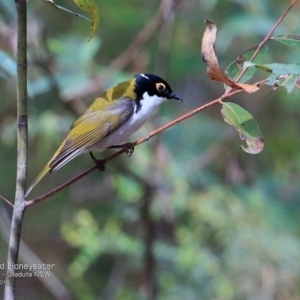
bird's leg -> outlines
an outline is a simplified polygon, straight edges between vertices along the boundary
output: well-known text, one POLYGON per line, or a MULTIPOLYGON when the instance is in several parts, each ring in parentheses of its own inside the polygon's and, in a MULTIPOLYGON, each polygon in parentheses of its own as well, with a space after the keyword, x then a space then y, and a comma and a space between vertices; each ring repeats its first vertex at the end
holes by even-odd
POLYGON ((100 159, 96 159, 92 152, 89 152, 90 155, 93 161, 99 170, 100 171, 105 171, 105 168, 104 161, 100 159))
POLYGON ((134 150, 134 148, 133 144, 129 142, 130 143, 127 143, 119 145, 114 145, 107 148, 118 148, 118 149, 122 148, 124 150, 128 157, 129 157, 133 154, 134 150))

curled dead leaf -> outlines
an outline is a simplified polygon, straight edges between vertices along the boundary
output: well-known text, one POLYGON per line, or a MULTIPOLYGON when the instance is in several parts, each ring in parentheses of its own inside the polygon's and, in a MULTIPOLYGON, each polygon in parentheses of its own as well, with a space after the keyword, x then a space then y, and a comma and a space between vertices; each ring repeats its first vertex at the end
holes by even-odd
POLYGON ((259 88, 258 86, 249 84, 240 84, 235 82, 226 75, 219 65, 218 59, 215 52, 215 43, 216 39, 217 29, 216 25, 210 20, 206 18, 206 28, 203 35, 202 42, 202 57, 203 61, 207 64, 207 73, 210 78, 215 81, 219 81, 233 88, 237 89, 241 89, 248 93, 256 92, 259 88))
POLYGON ((251 138, 247 137, 240 133, 240 138, 246 142, 247 146, 248 147, 246 147, 242 145, 241 146, 243 150, 244 151, 250 154, 257 154, 261 152, 263 150, 264 146, 264 139, 262 138, 251 138))

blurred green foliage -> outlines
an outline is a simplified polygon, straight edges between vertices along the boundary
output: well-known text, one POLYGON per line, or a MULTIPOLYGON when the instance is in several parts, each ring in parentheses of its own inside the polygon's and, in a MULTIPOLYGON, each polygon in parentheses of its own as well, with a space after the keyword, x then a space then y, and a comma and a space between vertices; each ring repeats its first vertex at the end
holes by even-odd
MULTIPOLYGON (((251 112, 259 124, 265 139, 265 151, 252 157, 241 150, 238 134, 221 118, 221 107, 215 106, 175 126, 136 148, 132 158, 123 156, 108 164, 105 173, 95 172, 51 198, 27 210, 24 221, 22 239, 44 263, 55 263, 54 273, 67 288, 70 299, 192 299, 280 299, 291 300, 300 298, 300 218, 300 187, 299 91, 295 90, 289 95, 283 87, 269 94, 270 87, 265 87, 253 95, 242 94, 231 99, 251 112)), ((29 144, 29 182, 33 179, 54 153, 72 122, 99 93, 115 83, 141 72, 152 72, 165 77, 179 95, 185 99, 185 104, 165 103, 152 120, 135 137, 145 136, 153 129, 188 111, 220 96, 224 91, 222 83, 210 82, 205 72, 206 66, 201 60, 200 47, 205 18, 211 18, 219 28, 216 49, 223 69, 244 51, 258 44, 272 27, 288 4, 284 1, 218 0, 183 1, 177 12, 160 27, 133 60, 120 70, 112 70, 110 66, 113 60, 121 54, 145 25, 151 21, 161 1, 119 0, 103 0, 97 2, 101 17, 96 35, 90 42, 86 43, 90 30, 90 23, 55 9, 49 4, 35 0, 28 2, 29 144)), ((0 5, 0 82, 1 96, 0 119, 0 194, 9 199, 14 197, 16 158, 16 80, 15 57, 16 21, 13 1, 1 0, 0 5)), ((32 197, 52 189, 92 165, 90 158, 83 155, 54 174, 46 177, 35 189, 32 197)), ((18 280, 18 293, 25 299, 67 299, 62 296, 56 296, 35 277, 18 280)), ((299 63, 299 49, 269 41, 269 50, 262 63, 299 63)), ((299 3, 280 25, 276 33, 299 34, 299 3)), ((0 264, 6 260, 7 241, 0 235, 0 264)), ((75 11, 77 6, 71 1, 62 0, 56 3, 75 11)), ((0 202, 0 209, 11 215, 11 210, 4 202, 0 202)), ((25 255, 24 262, 35 263, 25 255)), ((262 72, 258 72, 258 78, 265 76, 262 72)), ((5 229, 1 222, 1 233, 5 229)))

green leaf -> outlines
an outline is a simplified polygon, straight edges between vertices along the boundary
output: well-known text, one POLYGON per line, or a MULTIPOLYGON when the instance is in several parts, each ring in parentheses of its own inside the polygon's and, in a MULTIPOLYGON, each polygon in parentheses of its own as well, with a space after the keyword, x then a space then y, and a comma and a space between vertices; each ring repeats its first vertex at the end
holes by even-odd
POLYGON ((300 63, 296 64, 282 64, 278 63, 268 64, 260 65, 262 64, 257 64, 250 62, 245 62, 244 65, 246 67, 253 67, 261 69, 267 72, 272 73, 268 78, 267 77, 268 81, 266 84, 273 86, 272 90, 274 90, 278 88, 276 87, 283 86, 286 88, 288 93, 290 93, 296 85, 298 76, 300 75, 300 63))
POLYGON ((292 91, 296 84, 297 83, 298 75, 284 74, 282 75, 272 74, 267 78, 268 80, 267 85, 273 86, 272 90, 276 90, 279 86, 282 86, 286 88, 288 93, 292 92, 292 91))
POLYGON ((297 82, 298 76, 296 75, 290 75, 286 76, 286 78, 282 78, 279 82, 280 87, 281 86, 284 86, 287 90, 288 93, 292 92, 292 91, 295 86, 297 82))
POLYGON ((294 64, 283 64, 279 63, 265 64, 256 64, 248 61, 244 63, 244 67, 253 67, 261 69, 267 72, 279 75, 286 74, 300 75, 300 63, 294 64))
POLYGON ((242 146, 242 149, 246 152, 252 154, 257 154, 262 151, 264 146, 264 142, 262 134, 258 125, 256 121, 250 113, 238 105, 230 102, 227 102, 223 104, 221 112, 225 122, 235 127, 235 128, 239 133, 241 139, 246 141, 247 147, 242 146))
POLYGON ((282 43, 293 47, 300 48, 300 35, 283 34, 279 34, 272 37, 271 36, 271 40, 274 40, 282 43))
MULTIPOLYGON (((258 46, 254 46, 240 54, 237 59, 230 64, 225 71, 225 72, 228 76, 229 77, 235 81, 238 76, 243 69, 245 67, 243 66, 244 62, 250 60, 253 55, 255 52, 258 46)), ((239 81, 239 83, 243 83, 251 79, 255 73, 256 71, 257 70, 251 68, 247 70, 243 76, 239 81)), ((254 60, 255 63, 259 63, 262 62, 264 57, 268 50, 268 46, 263 46, 258 54, 254 60)), ((225 86, 225 90, 227 88, 226 84, 225 86)))
POLYGON ((62 6, 55 4, 53 0, 43 0, 43 2, 51 4, 52 6, 60 10, 62 10, 66 12, 74 15, 80 18, 82 18, 92 23, 92 21, 86 17, 82 15, 72 11, 62 6))
POLYGON ((96 5, 94 0, 73 0, 77 6, 81 8, 83 10, 91 14, 92 20, 92 24, 90 36, 88 40, 89 41, 94 35, 98 26, 99 22, 99 11, 97 5, 96 5))

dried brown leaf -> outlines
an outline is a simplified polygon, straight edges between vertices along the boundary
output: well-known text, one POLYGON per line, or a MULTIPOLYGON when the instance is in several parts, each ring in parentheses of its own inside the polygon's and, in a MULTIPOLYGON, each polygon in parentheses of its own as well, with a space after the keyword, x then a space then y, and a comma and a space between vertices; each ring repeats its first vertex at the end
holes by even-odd
POLYGON ((255 85, 247 84, 240 84, 235 82, 226 75, 219 65, 218 59, 215 52, 215 43, 216 39, 217 29, 216 25, 210 20, 206 18, 206 28, 203 35, 202 42, 202 57, 203 61, 207 64, 207 73, 209 77, 213 80, 222 82, 232 88, 241 89, 248 93, 253 93, 255 92, 260 88, 255 85))

